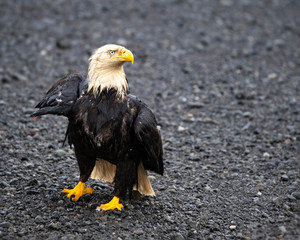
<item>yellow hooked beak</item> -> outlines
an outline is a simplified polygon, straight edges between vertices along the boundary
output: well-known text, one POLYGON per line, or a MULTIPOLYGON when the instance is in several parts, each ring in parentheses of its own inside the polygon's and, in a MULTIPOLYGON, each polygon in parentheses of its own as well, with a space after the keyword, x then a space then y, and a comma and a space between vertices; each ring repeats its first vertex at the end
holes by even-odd
POLYGON ((124 48, 122 49, 121 49, 118 55, 114 56, 114 58, 120 61, 129 62, 131 62, 133 65, 134 61, 134 57, 131 51, 125 48, 124 48))

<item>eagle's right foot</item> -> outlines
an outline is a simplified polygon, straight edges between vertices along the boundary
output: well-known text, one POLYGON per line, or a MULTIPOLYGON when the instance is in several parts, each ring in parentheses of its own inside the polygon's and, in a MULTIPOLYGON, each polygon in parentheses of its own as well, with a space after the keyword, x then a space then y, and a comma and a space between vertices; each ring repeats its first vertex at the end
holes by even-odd
POLYGON ((79 198, 85 194, 92 194, 94 190, 90 187, 89 188, 85 188, 85 183, 84 183, 80 181, 74 189, 65 189, 61 192, 66 193, 68 193, 67 198, 69 198, 73 195, 76 196, 72 198, 72 201, 78 201, 79 198))

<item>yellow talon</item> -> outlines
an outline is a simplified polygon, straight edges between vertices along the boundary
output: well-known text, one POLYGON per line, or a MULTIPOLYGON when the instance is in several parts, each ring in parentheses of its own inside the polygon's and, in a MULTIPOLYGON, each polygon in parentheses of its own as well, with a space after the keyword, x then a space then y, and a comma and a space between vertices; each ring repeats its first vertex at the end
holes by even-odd
POLYGON ((104 211, 108 210, 112 210, 116 208, 117 208, 120 212, 123 207, 123 205, 119 203, 119 198, 115 196, 114 196, 112 200, 108 203, 107 204, 103 204, 97 207, 98 212, 99 211, 104 210, 104 211))
POLYGON ((80 181, 74 189, 65 189, 61 192, 66 193, 68 193, 67 198, 69 198, 73 195, 76 197, 72 198, 72 201, 78 201, 79 198, 85 194, 92 194, 94 190, 90 187, 89 188, 85 188, 85 183, 84 183, 80 181))

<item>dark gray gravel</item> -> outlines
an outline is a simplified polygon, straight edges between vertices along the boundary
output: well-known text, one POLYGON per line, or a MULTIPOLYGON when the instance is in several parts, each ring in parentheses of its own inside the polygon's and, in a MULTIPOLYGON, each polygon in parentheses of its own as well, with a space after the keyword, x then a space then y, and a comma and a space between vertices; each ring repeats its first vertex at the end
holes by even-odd
POLYGON ((300 233, 300 124, 300 2, 288 0, 252 1, 217 0, 111 1, 49 1, 20 1, 0 0, 0 141, 1 159, 0 230, 0 239, 214 239, 299 239, 300 233), (112 196, 112 188, 105 183, 90 180, 87 184, 95 189, 94 195, 82 197, 78 203, 71 202, 61 192, 63 188, 75 187, 79 174, 73 152, 68 146, 62 147, 67 122, 65 118, 49 116, 36 120, 29 118, 34 106, 56 79, 72 70, 86 71, 89 56, 93 50, 106 43, 119 43, 132 50, 135 55, 135 65, 125 64, 132 93, 145 100, 154 111, 162 128, 165 156, 166 176, 150 175, 157 194, 156 198, 136 196, 133 200, 124 202, 124 211, 99 213, 94 210, 99 204, 107 202, 112 196))

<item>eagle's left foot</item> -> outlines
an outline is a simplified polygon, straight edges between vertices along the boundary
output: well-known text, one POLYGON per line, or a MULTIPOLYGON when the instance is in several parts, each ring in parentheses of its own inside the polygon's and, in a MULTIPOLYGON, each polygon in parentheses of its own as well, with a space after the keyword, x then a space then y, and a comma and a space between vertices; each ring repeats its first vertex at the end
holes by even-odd
POLYGON ((97 207, 96 211, 97 210, 99 211, 103 210, 105 211, 108 210, 112 210, 116 208, 117 208, 120 212, 123 207, 123 205, 119 203, 119 198, 115 196, 114 196, 112 200, 109 203, 105 204, 100 205, 102 206, 97 207))
POLYGON ((76 196, 72 198, 72 201, 78 201, 79 198, 85 194, 92 194, 94 190, 90 187, 89 188, 85 188, 85 183, 84 183, 80 181, 74 189, 65 189, 61 192, 66 193, 68 193, 67 198, 69 198, 73 195, 76 196))

